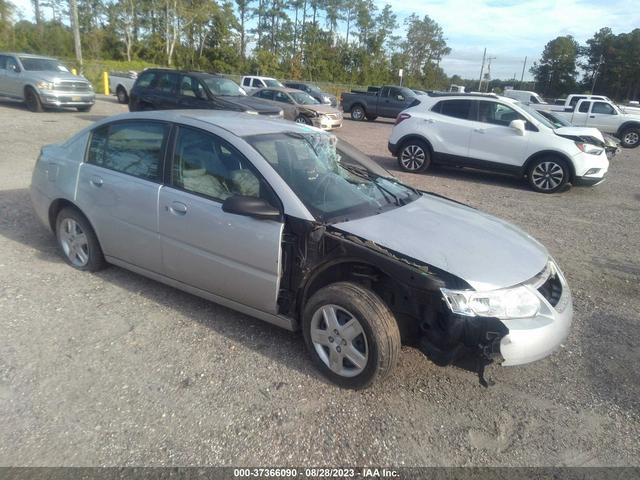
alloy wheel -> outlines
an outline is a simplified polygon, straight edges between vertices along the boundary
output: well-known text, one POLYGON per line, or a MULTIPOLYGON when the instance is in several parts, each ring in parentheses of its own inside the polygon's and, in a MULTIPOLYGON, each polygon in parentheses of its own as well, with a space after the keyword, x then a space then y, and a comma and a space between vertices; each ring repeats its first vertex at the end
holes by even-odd
POLYGON ((89 261, 89 245, 87 237, 78 222, 71 218, 64 218, 60 224, 58 235, 60 243, 65 254, 71 263, 77 267, 85 267, 89 261))
POLYGON ((544 161, 535 167, 532 172, 532 181, 536 187, 542 190, 553 190, 559 186, 563 182, 565 174, 563 168, 557 163, 550 161, 544 161))
POLYGON ((366 336, 362 326, 355 316, 343 308, 332 304, 327 304, 319 308, 313 315, 311 323, 310 337, 317 354, 325 365, 333 372, 344 377, 354 377, 363 372, 367 365, 369 352, 366 336))
POLYGON ((352 109, 351 115, 354 120, 361 120, 365 117, 365 113, 362 107, 357 106, 352 109))
POLYGON ((426 154, 422 147, 415 145, 409 145, 403 149, 400 158, 401 165, 407 170, 411 171, 415 171, 420 169, 424 164, 426 160, 426 154))
POLYGON ((639 133, 635 131, 631 131, 631 132, 626 133, 623 138, 624 143, 627 145, 631 146, 635 146, 640 140, 640 135, 639 133))

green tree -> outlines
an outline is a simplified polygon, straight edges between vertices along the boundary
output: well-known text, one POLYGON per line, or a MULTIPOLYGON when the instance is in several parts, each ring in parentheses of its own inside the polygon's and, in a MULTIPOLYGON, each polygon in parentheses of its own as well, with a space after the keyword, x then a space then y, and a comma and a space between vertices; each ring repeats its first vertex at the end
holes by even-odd
POLYGON ((577 85, 577 60, 579 52, 579 45, 571 35, 566 36, 560 36, 547 43, 542 54, 540 61, 534 63, 530 70, 544 95, 554 97, 574 92, 577 85))
POLYGON ((429 88, 441 87, 443 72, 439 65, 443 57, 450 53, 450 49, 446 43, 443 30, 438 23, 426 15, 422 19, 413 14, 404 21, 407 28, 406 40, 403 44, 402 48, 406 64, 406 74, 407 80, 429 88))

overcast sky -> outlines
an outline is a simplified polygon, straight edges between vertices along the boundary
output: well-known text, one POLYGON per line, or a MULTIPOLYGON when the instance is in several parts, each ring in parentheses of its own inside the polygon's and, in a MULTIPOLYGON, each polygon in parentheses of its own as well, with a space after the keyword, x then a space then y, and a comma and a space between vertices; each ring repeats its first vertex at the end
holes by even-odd
MULTIPOLYGON (((528 57, 525 79, 530 79, 529 68, 533 61, 538 59, 546 43, 557 36, 572 34, 581 44, 602 27, 609 26, 616 34, 630 31, 640 27, 640 12, 638 0, 533 0, 527 1, 501 0, 376 0, 381 9, 386 2, 391 4, 400 21, 413 13, 423 16, 427 14, 441 25, 452 53, 441 62, 445 72, 450 75, 457 74, 465 78, 479 78, 483 49, 487 47, 488 56, 497 57, 492 62, 492 78, 520 78, 524 57, 528 57)), ((12 0, 28 19, 32 18, 31 4, 29 0, 12 0)), ((400 27, 398 34, 404 32, 400 27)))

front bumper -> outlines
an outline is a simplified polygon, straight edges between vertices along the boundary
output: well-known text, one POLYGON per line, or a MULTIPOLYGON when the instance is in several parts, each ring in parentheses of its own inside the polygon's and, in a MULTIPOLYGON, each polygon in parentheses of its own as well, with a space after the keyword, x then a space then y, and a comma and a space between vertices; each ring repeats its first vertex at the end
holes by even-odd
POLYGON ((388 149, 392 156, 396 156, 398 152, 398 148, 397 144, 391 143, 392 142, 388 142, 388 149))
MULTIPOLYGON (((500 353, 503 359, 502 366, 509 366, 525 364, 547 357, 556 350, 567 337, 573 316, 572 296, 566 281, 560 270, 556 268, 555 273, 562 287, 562 293, 555 306, 551 305, 548 300, 538 293, 542 305, 539 314, 532 318, 523 319, 503 320, 504 325, 509 329, 509 333, 500 340, 500 353)), ((542 277, 539 282, 547 282, 542 277)), ((537 284, 530 287, 535 289, 537 284)))
POLYGON ((316 117, 312 118, 313 126, 319 128, 323 130, 330 130, 342 127, 343 119, 341 116, 336 118, 325 117, 321 116, 322 117, 316 117))
POLYGON ((47 91, 41 90, 39 93, 42 102, 44 106, 68 107, 89 106, 94 105, 95 101, 95 94, 92 92, 69 92, 47 91))

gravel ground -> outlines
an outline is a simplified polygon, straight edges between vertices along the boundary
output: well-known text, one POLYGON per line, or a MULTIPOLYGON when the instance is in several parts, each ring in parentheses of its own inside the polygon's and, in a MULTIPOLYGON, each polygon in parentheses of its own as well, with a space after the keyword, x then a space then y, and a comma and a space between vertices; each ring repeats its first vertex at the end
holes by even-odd
POLYGON ((113 266, 95 275, 70 270, 58 255, 52 234, 39 224, 31 208, 27 191, 33 166, 41 145, 62 140, 98 118, 127 110, 111 99, 101 98, 89 115, 70 111, 32 114, 16 103, 0 102, 0 365, 0 465, 294 465, 484 466, 489 465, 638 465, 640 456, 640 285, 640 150, 622 152, 614 161, 608 181, 596 188, 574 188, 558 195, 533 194, 520 180, 470 171, 437 169, 421 175, 401 174, 386 149, 391 122, 357 123, 347 120, 338 135, 354 143, 409 184, 449 196, 517 224, 546 245, 562 267, 573 290, 576 314, 569 340, 555 355, 528 366, 487 369, 496 384, 488 389, 480 387, 476 377, 463 369, 435 367, 419 351, 404 347, 395 377, 363 392, 344 391, 330 385, 317 375, 304 351, 301 337, 113 266))

